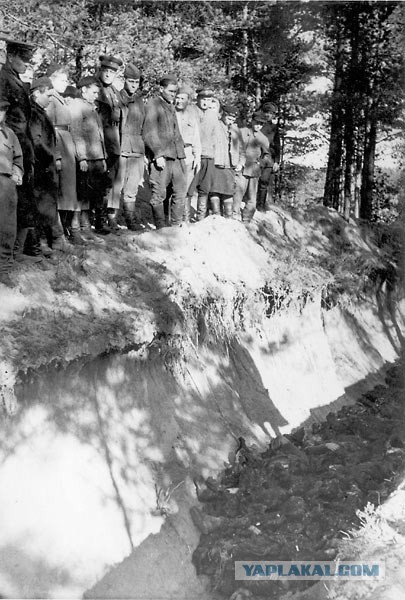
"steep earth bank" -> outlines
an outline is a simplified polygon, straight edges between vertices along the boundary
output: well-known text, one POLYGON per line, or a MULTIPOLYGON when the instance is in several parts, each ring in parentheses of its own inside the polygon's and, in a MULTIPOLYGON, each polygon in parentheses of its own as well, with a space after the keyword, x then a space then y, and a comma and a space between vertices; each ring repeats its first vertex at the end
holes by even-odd
POLYGON ((80 597, 87 588, 86 597, 201 600, 213 598, 205 579, 197 577, 191 559, 200 535, 190 519, 189 508, 198 505, 194 482, 218 474, 229 461, 241 437, 260 451, 272 440, 302 425, 322 421, 331 408, 338 410, 381 381, 387 365, 399 355, 403 328, 402 296, 384 249, 377 249, 370 231, 344 222, 335 212, 320 208, 289 213, 278 208, 265 216, 259 214, 248 231, 239 223, 211 217, 199 225, 137 235, 128 233, 46 269, 26 269, 15 275, 17 289, 3 291, 1 389, 5 413, 0 451, 2 486, 0 493, 0 590, 7 597, 80 597))

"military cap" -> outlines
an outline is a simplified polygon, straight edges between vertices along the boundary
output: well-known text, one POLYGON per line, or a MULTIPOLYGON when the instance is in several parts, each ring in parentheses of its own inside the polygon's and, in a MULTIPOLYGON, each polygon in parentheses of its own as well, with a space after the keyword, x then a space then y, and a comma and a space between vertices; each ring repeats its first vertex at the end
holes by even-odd
POLYGON ((37 89, 42 87, 53 88, 53 85, 49 77, 43 76, 33 80, 30 86, 30 90, 33 91, 37 89))
POLYGON ((11 105, 9 104, 11 103, 6 100, 0 100, 0 110, 3 111, 7 110, 7 108, 11 105))
POLYGON ((85 76, 80 79, 77 83, 77 88, 88 87, 92 85, 96 85, 99 87, 100 85, 98 80, 95 76, 89 75, 90 76, 85 76))
POLYGON ((99 58, 100 63, 101 67, 107 67, 116 70, 123 65, 123 61, 118 57, 117 57, 110 55, 103 55, 99 56, 99 58))
POLYGON ((32 44, 9 38, 4 36, 0 36, 0 40, 4 41, 6 44, 7 52, 9 53, 18 55, 22 59, 27 61, 31 59, 34 49, 35 51, 35 46, 32 44))
POLYGON ((252 116, 252 120, 256 121, 258 123, 266 123, 267 121, 266 115, 261 111, 255 111, 252 116))
POLYGON ((59 71, 67 73, 68 68, 64 65, 56 63, 51 63, 48 67, 46 71, 46 76, 50 77, 50 76, 59 71))
POLYGON ((239 115, 239 111, 237 107, 236 106, 227 104, 228 105, 222 105, 221 107, 222 113, 232 116, 236 116, 235 117, 239 115))
POLYGON ((178 85, 178 81, 176 76, 172 73, 169 73, 162 76, 159 82, 159 85, 163 87, 167 87, 169 84, 173 84, 178 85))
POLYGON ((214 98, 215 96, 215 94, 213 90, 209 88, 202 88, 197 91, 197 96, 200 98, 214 98))
POLYGON ((277 112, 277 107, 273 102, 267 101, 262 104, 262 110, 266 112, 277 112))
POLYGON ((80 98, 81 96, 80 91, 75 87, 71 85, 68 85, 62 95, 63 97, 80 98))
POLYGON ((181 84, 178 89, 177 94, 185 94, 189 96, 189 97, 193 95, 193 91, 191 87, 186 84, 181 84))
POLYGON ((139 79, 141 75, 141 73, 139 69, 133 64, 132 63, 128 63, 125 68, 124 73, 124 77, 130 79, 139 79))

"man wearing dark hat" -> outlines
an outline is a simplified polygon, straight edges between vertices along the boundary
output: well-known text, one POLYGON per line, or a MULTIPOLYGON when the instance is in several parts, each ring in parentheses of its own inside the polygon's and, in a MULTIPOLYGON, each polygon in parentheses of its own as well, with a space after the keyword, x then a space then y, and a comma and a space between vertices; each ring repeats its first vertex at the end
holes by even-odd
POLYGON ((100 85, 100 89, 98 99, 98 105, 103 125, 105 145, 107 153, 107 165, 110 181, 110 185, 105 198, 105 203, 107 211, 108 223, 108 227, 102 227, 103 232, 107 232, 109 227, 112 232, 118 233, 120 230, 116 220, 116 215, 120 207, 121 185, 121 181, 119 173, 121 150, 121 142, 120 138, 121 134, 122 114, 123 103, 119 92, 113 85, 118 70, 123 64, 122 60, 117 57, 109 55, 102 55, 99 57, 100 65, 98 73, 98 78, 100 85))
POLYGON ((142 130, 145 117, 145 110, 142 98, 138 92, 140 83, 141 72, 134 64, 127 64, 124 73, 125 82, 121 94, 123 104, 122 115, 122 128, 120 173, 124 214, 127 225, 130 230, 141 230, 145 228, 141 223, 141 219, 136 212, 136 199, 139 186, 143 179, 145 164, 145 147, 142 135, 142 130))
MULTIPOLYGON (((185 162, 187 174, 187 189, 188 191, 194 176, 200 170, 201 162, 201 145, 198 120, 196 110, 189 105, 193 95, 192 89, 188 85, 184 84, 177 89, 175 104, 176 115, 181 135, 184 142, 185 154, 186 155, 185 162)), ((187 191, 183 220, 190 223, 191 209, 191 200, 192 196, 187 191)))
POLYGON ((81 98, 73 98, 68 105, 71 113, 71 132, 75 147, 78 166, 78 198, 81 204, 81 235, 88 241, 101 241, 92 231, 89 216, 90 211, 94 211, 96 231, 102 231, 102 220, 103 200, 109 183, 107 173, 107 154, 104 139, 103 125, 96 107, 100 84, 98 78, 91 76, 85 76, 78 81, 77 86, 81 94, 81 98))
POLYGON ((212 186, 214 171, 214 166, 215 144, 218 133, 219 120, 218 115, 215 110, 211 110, 211 106, 215 95, 212 89, 207 88, 203 88, 198 91, 197 100, 197 115, 198 119, 201 144, 201 165, 193 180, 188 192, 191 198, 196 190, 198 194, 197 205, 197 220, 202 220, 207 216, 208 204, 208 197, 212 186))
POLYGON ((23 173, 23 160, 21 147, 17 137, 13 131, 5 125, 6 112, 10 105, 8 101, 0 100, 0 283, 11 287, 12 285, 9 275, 13 265, 13 252, 17 231, 17 195, 16 186, 22 185, 23 173))
POLYGON ((22 253, 29 229, 34 227, 36 213, 36 209, 32 191, 32 180, 34 160, 34 153, 32 140, 29 128, 31 109, 29 94, 26 86, 20 77, 26 70, 33 53, 34 45, 2 37, 1 39, 6 42, 7 54, 6 61, 0 72, 0 100, 9 102, 6 118, 6 125, 17 135, 23 153, 24 173, 22 185, 18 187, 17 224, 17 233, 16 248, 18 261, 35 262, 39 261, 41 257, 30 257, 22 253))
POLYGON ((233 218, 240 220, 241 216, 241 203, 245 199, 245 206, 242 212, 242 221, 246 223, 250 222, 256 209, 256 202, 259 177, 261 173, 261 167, 267 163, 272 164, 271 158, 269 154, 269 143, 267 138, 261 131, 264 125, 267 121, 266 115, 259 111, 253 113, 250 126, 241 128, 242 143, 244 147, 245 155, 245 163, 241 171, 237 174, 233 204, 233 218))
POLYGON ((235 191, 235 182, 236 174, 241 171, 245 162, 245 150, 242 141, 240 130, 236 124, 236 119, 239 113, 237 107, 230 105, 225 105, 221 107, 221 117, 215 142, 215 155, 214 160, 215 164, 214 173, 209 200, 212 215, 217 215, 221 214, 226 218, 232 218, 233 195, 235 191))
POLYGON ((152 192, 152 196, 150 201, 155 222, 156 228, 159 229, 165 226, 164 203, 168 186, 172 185, 173 193, 171 200, 171 225, 178 225, 182 223, 187 187, 184 145, 178 126, 175 110, 173 105, 178 87, 178 82, 174 75, 169 74, 161 77, 159 94, 149 100, 146 106, 146 113, 143 131, 145 143, 151 159, 150 170, 150 184, 152 192))
POLYGON ((264 102, 261 108, 266 117, 267 121, 264 125, 261 131, 267 138, 269 143, 269 155, 267 163, 263 166, 259 180, 258 186, 257 205, 257 210, 264 211, 270 210, 271 205, 274 201, 274 197, 275 173, 279 171, 280 153, 280 138, 279 131, 276 120, 277 108, 272 102, 264 102))
POLYGON ((33 80, 30 88, 31 92, 31 114, 29 126, 34 147, 35 161, 34 165, 33 188, 37 211, 37 219, 36 228, 38 236, 42 237, 43 245, 53 250, 66 251, 67 245, 61 224, 57 207, 58 187, 57 168, 56 161, 57 157, 56 132, 46 113, 46 109, 51 101, 52 83, 48 77, 41 77, 33 80))

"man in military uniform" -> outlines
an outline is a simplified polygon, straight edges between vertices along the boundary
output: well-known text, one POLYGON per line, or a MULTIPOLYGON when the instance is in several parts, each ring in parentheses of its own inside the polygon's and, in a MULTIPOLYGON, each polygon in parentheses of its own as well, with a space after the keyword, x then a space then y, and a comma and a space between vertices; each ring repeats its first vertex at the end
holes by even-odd
POLYGON ((110 180, 110 186, 107 192, 105 200, 107 210, 108 226, 111 231, 119 232, 119 227, 116 220, 116 215, 120 207, 121 187, 121 179, 119 174, 121 150, 121 131, 123 102, 120 94, 113 84, 118 70, 123 64, 120 58, 108 55, 102 55, 99 57, 100 65, 98 76, 98 80, 100 85, 100 89, 98 99, 98 109, 100 113, 103 125, 105 145, 107 153, 107 167, 110 180))
POLYGON ((22 185, 18 187, 17 220, 16 261, 37 262, 43 259, 39 256, 28 256, 23 253, 25 241, 29 230, 34 228, 36 215, 36 208, 33 196, 32 183, 34 159, 34 151, 29 126, 31 111, 29 92, 29 86, 23 83, 20 77, 26 70, 34 49, 34 45, 2 37, 0 39, 6 42, 7 55, 5 63, 0 72, 0 100, 9 102, 5 124, 17 135, 23 154, 23 164, 24 172, 22 185))
POLYGON ((182 224, 187 184, 184 145, 178 126, 175 110, 173 105, 178 87, 177 79, 171 74, 162 77, 160 81, 160 90, 158 96, 151 98, 146 105, 146 113, 144 125, 144 140, 151 159, 150 170, 150 183, 152 194, 150 202, 155 222, 156 228, 159 229, 165 226, 164 202, 168 186, 172 184, 173 194, 171 200, 171 226, 182 224))
POLYGON ((275 173, 279 171, 280 153, 280 139, 279 130, 275 119, 277 111, 276 106, 270 102, 265 102, 262 106, 262 112, 265 114, 267 121, 260 132, 267 137, 269 144, 269 158, 268 162, 263 168, 259 179, 257 199, 257 209, 264 212, 270 209, 270 207, 274 200, 275 173))
POLYGON ((142 135, 142 130, 145 117, 145 108, 141 95, 138 93, 141 73, 135 65, 127 63, 124 73, 125 82, 121 94, 124 107, 123 108, 120 173, 124 214, 127 226, 131 230, 143 230, 140 217, 136 213, 135 206, 138 188, 143 179, 145 164, 145 147, 142 135))

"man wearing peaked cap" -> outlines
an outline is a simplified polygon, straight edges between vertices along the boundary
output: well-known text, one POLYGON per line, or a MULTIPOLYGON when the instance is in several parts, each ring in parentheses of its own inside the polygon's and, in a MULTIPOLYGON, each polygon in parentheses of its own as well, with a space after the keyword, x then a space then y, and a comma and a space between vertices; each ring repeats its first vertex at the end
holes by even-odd
POLYGON ((120 94, 113 84, 117 72, 123 63, 120 58, 109 55, 102 55, 99 57, 100 65, 98 76, 100 86, 100 90, 98 98, 98 105, 103 125, 105 143, 107 154, 107 161, 108 173, 110 180, 110 184, 104 199, 104 203, 107 215, 108 224, 101 222, 96 224, 96 229, 103 233, 111 232, 120 233, 119 227, 116 221, 116 214, 120 206, 121 184, 121 178, 119 173, 121 149, 120 144, 123 102, 120 94))
POLYGON ((20 76, 25 73, 34 48, 31 44, 3 37, 1 39, 6 42, 7 50, 6 61, 0 72, 0 100, 9 102, 10 105, 6 116, 6 125, 16 134, 22 150, 23 156, 24 175, 22 185, 18 187, 17 226, 16 252, 19 260, 33 263, 34 259, 23 254, 24 245, 29 229, 33 228, 36 214, 35 203, 33 199, 32 180, 34 161, 34 152, 32 138, 28 127, 31 114, 31 107, 29 93, 20 76))
POLYGON ((257 197, 257 209, 265 212, 270 210, 271 205, 274 201, 275 175, 279 170, 280 154, 280 135, 276 119, 277 107, 273 102, 265 101, 262 105, 261 109, 267 119, 261 131, 267 138, 269 143, 269 154, 267 162, 262 168, 261 174, 259 179, 257 197))
POLYGON ((124 76, 125 80, 124 87, 120 93, 124 105, 123 110, 120 168, 123 208, 126 224, 130 230, 143 230, 145 226, 141 225, 141 219, 136 211, 136 198, 139 185, 143 181, 145 149, 142 132, 145 115, 145 110, 143 101, 139 91, 141 71, 134 65, 130 63, 125 66, 124 76))
POLYGON ((9 108, 10 104, 7 100, 0 100, 0 282, 8 286, 12 287, 12 282, 8 276, 13 266, 13 252, 17 230, 17 194, 16 185, 22 184, 23 168, 22 150, 17 137, 13 131, 4 124, 7 109, 9 108))

